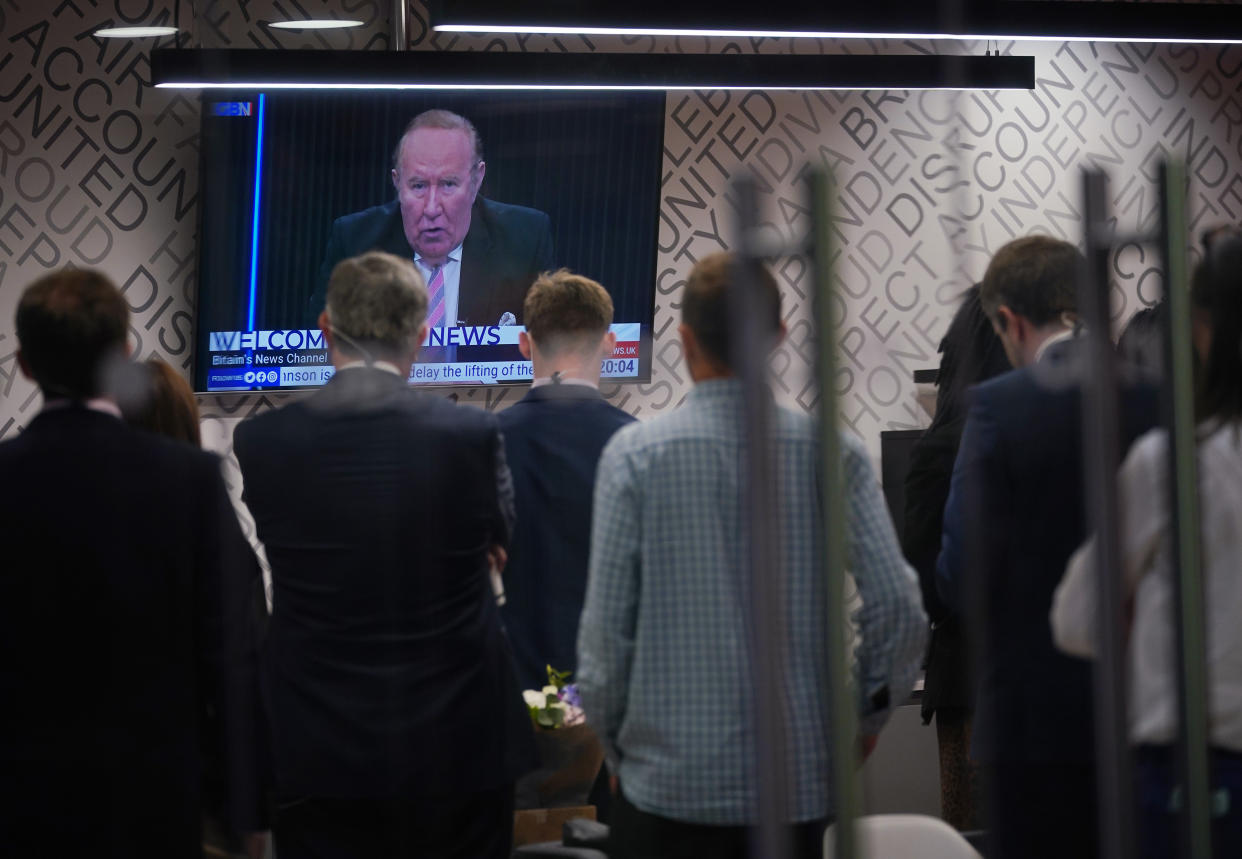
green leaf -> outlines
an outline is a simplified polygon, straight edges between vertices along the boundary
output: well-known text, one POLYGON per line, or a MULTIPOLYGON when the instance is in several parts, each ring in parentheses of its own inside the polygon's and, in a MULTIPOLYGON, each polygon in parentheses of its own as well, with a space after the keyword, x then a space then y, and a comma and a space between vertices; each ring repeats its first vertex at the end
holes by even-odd
POLYGON ((558 690, 564 687, 568 682, 573 673, 569 671, 558 671, 549 664, 545 664, 549 685, 554 685, 558 690))

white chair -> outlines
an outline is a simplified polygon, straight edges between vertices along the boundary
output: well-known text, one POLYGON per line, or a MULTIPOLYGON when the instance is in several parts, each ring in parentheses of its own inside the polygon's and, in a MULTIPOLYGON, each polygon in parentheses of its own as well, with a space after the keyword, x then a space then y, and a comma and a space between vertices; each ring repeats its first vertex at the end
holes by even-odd
MULTIPOLYGON (((940 819, 924 815, 904 814, 885 814, 859 817, 856 821, 858 859, 981 859, 981 855, 952 827, 940 819)), ((824 838, 824 859, 834 859, 836 830, 835 824, 826 830, 824 838)))

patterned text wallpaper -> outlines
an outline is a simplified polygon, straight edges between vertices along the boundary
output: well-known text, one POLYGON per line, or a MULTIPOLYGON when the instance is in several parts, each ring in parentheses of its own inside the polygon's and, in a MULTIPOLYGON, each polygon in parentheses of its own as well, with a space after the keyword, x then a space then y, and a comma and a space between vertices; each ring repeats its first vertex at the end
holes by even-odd
MULTIPOLYGON (((992 251, 1011 238, 1038 231, 1078 241, 1081 233, 1080 168, 1093 165, 1107 170, 1119 235, 1155 226, 1155 165, 1169 154, 1190 164, 1190 211, 1194 229, 1242 218, 1242 49, 1234 47, 1030 42, 1000 45, 1002 51, 1035 55, 1037 86, 1032 92, 680 92, 668 94, 653 377, 649 385, 610 387, 609 398, 641 418, 676 407, 690 387, 675 334, 682 281, 696 258, 732 244, 737 215, 729 179, 749 169, 759 181, 763 230, 787 239, 802 234, 809 221, 801 180, 807 163, 831 164, 841 186, 834 222, 836 276, 845 324, 840 336, 842 416, 878 456, 879 431, 924 425, 911 372, 937 364, 936 347, 960 292, 981 274, 992 251)), ((133 311, 131 338, 140 357, 156 354, 189 371, 195 285, 198 125, 195 95, 149 89, 148 43, 95 40, 90 33, 106 24, 171 18, 171 7, 126 0, 0 0, 0 439, 18 432, 39 407, 39 397, 16 368, 13 312, 22 287, 51 268, 66 265, 100 267, 121 285, 133 311)), ((198 5, 196 19, 180 21, 193 46, 388 48, 386 2, 330 4, 308 0, 217 1, 198 5), (364 27, 328 35, 273 31, 264 22, 324 12, 333 5, 367 21, 364 27)), ((983 44, 762 40, 465 36, 432 33, 422 5, 412 5, 410 35, 415 50, 830 52, 983 51, 983 44)), ((774 381, 783 400, 810 410, 817 394, 808 374, 811 344, 807 259, 798 255, 776 263, 790 335, 773 357, 774 381)), ((1114 268, 1118 320, 1158 294, 1153 250, 1131 245, 1118 255, 1114 268)), ((204 437, 213 448, 227 451, 234 422, 282 400, 279 396, 204 397, 204 437)), ((521 389, 449 391, 463 401, 500 409, 521 396, 521 389)))

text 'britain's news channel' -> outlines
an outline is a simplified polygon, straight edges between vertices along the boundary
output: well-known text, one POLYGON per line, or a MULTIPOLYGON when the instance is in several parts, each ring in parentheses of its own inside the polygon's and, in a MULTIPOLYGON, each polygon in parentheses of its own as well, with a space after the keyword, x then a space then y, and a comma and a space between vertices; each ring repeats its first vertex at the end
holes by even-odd
MULTIPOLYGON (((207 371, 207 392, 317 387, 327 382, 335 373, 322 331, 306 329, 209 332, 208 338, 209 364, 207 371)), ((532 378, 531 362, 517 359, 517 342, 523 326, 461 327, 431 330, 423 346, 458 346, 457 361, 449 363, 418 363, 410 370, 410 384, 485 384, 528 381, 532 378)), ((613 355, 602 362, 601 375, 606 378, 632 378, 638 375, 640 327, 637 323, 615 323, 610 327, 617 340, 613 355)))

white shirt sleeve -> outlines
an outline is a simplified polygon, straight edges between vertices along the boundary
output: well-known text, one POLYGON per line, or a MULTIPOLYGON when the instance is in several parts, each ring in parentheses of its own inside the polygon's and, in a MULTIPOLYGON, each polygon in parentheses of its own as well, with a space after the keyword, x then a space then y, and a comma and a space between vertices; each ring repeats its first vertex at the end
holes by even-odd
MULTIPOLYGON (((1120 545, 1123 570, 1123 598, 1128 610, 1139 581, 1150 569, 1160 540, 1167 529, 1168 519, 1164 487, 1165 451, 1165 434, 1160 429, 1146 434, 1134 444, 1118 474, 1118 488, 1120 507, 1120 545)), ((1058 648, 1072 655, 1094 658, 1097 646, 1097 601, 1096 539, 1094 535, 1070 557, 1063 580, 1054 593, 1050 618, 1054 640, 1058 648)))

